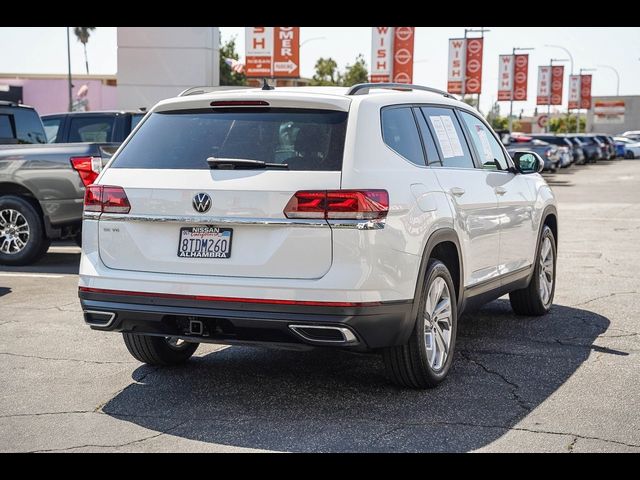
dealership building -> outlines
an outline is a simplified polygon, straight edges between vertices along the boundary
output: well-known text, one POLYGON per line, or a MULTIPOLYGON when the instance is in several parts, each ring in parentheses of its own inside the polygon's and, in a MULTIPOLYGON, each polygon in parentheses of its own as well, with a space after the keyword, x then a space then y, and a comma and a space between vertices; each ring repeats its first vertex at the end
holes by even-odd
POLYGON ((592 98, 592 102, 591 109, 588 110, 586 128, 587 132, 594 132, 612 134, 617 134, 632 130, 640 130, 640 96, 600 96, 592 98))

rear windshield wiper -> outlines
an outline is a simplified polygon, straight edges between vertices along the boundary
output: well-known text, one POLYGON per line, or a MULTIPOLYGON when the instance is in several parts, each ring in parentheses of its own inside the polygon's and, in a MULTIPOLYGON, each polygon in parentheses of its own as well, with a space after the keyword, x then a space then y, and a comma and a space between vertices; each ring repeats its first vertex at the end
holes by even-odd
POLYGON ((280 169, 288 169, 288 164, 272 163, 268 163, 263 161, 246 159, 222 158, 209 157, 206 161, 211 169, 221 169, 225 170, 242 169, 265 169, 269 168, 280 169))

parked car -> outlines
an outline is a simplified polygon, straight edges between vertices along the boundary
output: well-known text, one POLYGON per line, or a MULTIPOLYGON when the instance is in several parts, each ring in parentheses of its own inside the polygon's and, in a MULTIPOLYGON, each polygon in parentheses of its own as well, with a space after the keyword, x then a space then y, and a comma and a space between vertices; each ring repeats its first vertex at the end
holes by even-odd
POLYGON ((602 134, 592 134, 596 139, 601 142, 605 159, 611 160, 616 158, 616 149, 612 137, 602 134))
POLYGON ((114 143, 123 142, 144 116, 144 112, 140 111, 93 111, 89 112, 73 112, 45 115, 41 116, 46 134, 48 143, 68 143, 89 142, 114 143))
POLYGON ((631 138, 622 136, 622 137, 616 136, 614 139, 617 148, 621 149, 622 153, 620 156, 629 159, 640 158, 640 142, 632 140, 631 138))
POLYGON ((595 163, 599 160, 605 159, 604 158, 601 142, 594 137, 586 134, 569 134, 568 136, 572 138, 577 138, 581 142, 587 163, 595 163))
POLYGON ((42 122, 36 111, 31 107, 10 102, 4 101, 0 101, 0 145, 15 144, 41 144, 46 143, 46 137, 42 122))
POLYGON ((511 156, 516 152, 524 150, 536 152, 543 160, 544 164, 544 170, 554 173, 561 165, 561 152, 556 146, 544 141, 528 136, 519 136, 512 139, 513 140, 506 148, 511 156))
POLYGON ((586 162, 585 152, 584 151, 582 142, 576 137, 566 136, 568 135, 563 135, 565 139, 572 143, 573 148, 572 153, 574 158, 574 162, 579 165, 585 164, 586 162))
POLYGON ((459 314, 509 292, 513 309, 519 314, 540 315, 549 312, 554 296, 557 220, 554 195, 540 174, 542 159, 534 152, 518 151, 512 160, 487 122, 473 108, 438 90, 399 84, 360 84, 350 88, 322 87, 259 89, 182 96, 157 103, 86 192, 79 294, 86 323, 96 330, 121 332, 132 357, 149 364, 170 365, 185 362, 202 342, 332 347, 381 353, 394 383, 411 388, 435 387, 446 377, 453 360, 459 314))
POLYGON ((640 130, 635 130, 633 131, 628 131, 624 132, 621 136, 626 137, 632 139, 630 140, 640 141, 640 130))
POLYGON ((535 138, 557 146, 560 151, 561 157, 561 167, 568 167, 576 160, 573 153, 574 145, 570 140, 563 136, 548 134, 531 134, 532 138, 535 138))
POLYGON ((53 145, 45 144, 0 146, 0 265, 26 265, 34 262, 46 252, 52 239, 75 238, 79 244, 82 215, 82 202, 86 185, 90 184, 98 175, 103 163, 117 148, 119 144, 82 143, 53 145))

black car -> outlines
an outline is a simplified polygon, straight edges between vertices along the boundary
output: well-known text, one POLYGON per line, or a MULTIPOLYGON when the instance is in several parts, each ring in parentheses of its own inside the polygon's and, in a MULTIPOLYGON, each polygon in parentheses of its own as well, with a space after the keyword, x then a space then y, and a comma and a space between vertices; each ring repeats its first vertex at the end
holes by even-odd
POLYGON ((608 135, 602 134, 594 134, 593 136, 601 142, 603 143, 606 155, 606 159, 612 160, 616 158, 616 150, 615 143, 612 137, 608 135))
POLYGON ((46 143, 45 132, 40 118, 37 112, 31 107, 10 102, 4 101, 0 101, 0 145, 31 144, 42 144, 46 143))
POLYGON ((564 136, 547 134, 531 134, 532 137, 560 147, 566 147, 571 158, 570 163, 576 162, 580 156, 575 154, 574 151, 575 146, 573 142, 564 136))
POLYGON ((88 112, 73 112, 43 115, 42 120, 46 133, 48 143, 108 142, 115 143, 123 142, 144 116, 145 112, 139 111, 92 111, 88 112))

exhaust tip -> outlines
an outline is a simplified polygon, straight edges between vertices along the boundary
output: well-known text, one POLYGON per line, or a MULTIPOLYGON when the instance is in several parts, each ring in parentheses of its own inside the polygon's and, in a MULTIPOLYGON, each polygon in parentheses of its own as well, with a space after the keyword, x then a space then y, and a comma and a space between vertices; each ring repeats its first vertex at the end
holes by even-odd
POLYGON ((321 344, 342 345, 354 345, 359 343, 357 338, 353 332, 348 328, 344 327, 328 326, 302 325, 289 325, 289 328, 296 334, 304 340, 311 343, 321 344))
POLYGON ((84 319, 87 324, 93 327, 106 328, 110 327, 113 323, 116 317, 116 314, 112 312, 89 310, 84 310, 83 313, 84 319))

